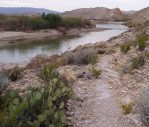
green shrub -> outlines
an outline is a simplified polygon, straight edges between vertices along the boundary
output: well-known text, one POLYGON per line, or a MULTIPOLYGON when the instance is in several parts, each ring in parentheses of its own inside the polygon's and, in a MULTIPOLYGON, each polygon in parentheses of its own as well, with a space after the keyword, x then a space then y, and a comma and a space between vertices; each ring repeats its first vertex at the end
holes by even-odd
POLYGON ((145 33, 143 33, 137 36, 137 44, 140 51, 144 51, 144 50, 146 46, 146 42, 148 39, 149 38, 147 34, 145 33))
POLYGON ((121 45, 120 46, 121 52, 126 53, 131 49, 130 44, 131 43, 125 43, 121 45))
POLYGON ((149 85, 147 85, 141 92, 139 97, 138 104, 139 113, 141 117, 142 122, 147 126, 149 126, 149 85))
POLYGON ((64 81, 56 77, 52 79, 51 79, 49 83, 49 84, 39 88, 30 88, 27 92, 26 90, 26 94, 21 97, 16 91, 8 91, 0 97, 0 104, 1 102, 0 109, 0 126, 3 127, 47 127, 51 126, 58 127, 65 127, 67 124, 65 109, 67 100, 72 96, 71 90, 68 86, 64 81))
POLYGON ((125 115, 130 114, 133 109, 133 104, 131 103, 127 104, 123 104, 122 106, 123 112, 125 115))
POLYGON ((138 56, 133 58, 129 61, 125 63, 122 69, 123 74, 124 73, 129 73, 133 71, 131 70, 138 69, 145 64, 145 56, 146 55, 142 54, 138 56))
POLYGON ((98 69, 94 66, 92 66, 91 71, 91 72, 95 78, 99 78, 99 76, 100 76, 102 71, 98 69))
POLYGON ((94 48, 82 48, 84 49, 80 49, 74 52, 70 51, 72 52, 66 52, 63 57, 64 57, 64 60, 66 64, 74 64, 78 65, 91 64, 96 64, 98 59, 98 57, 97 50, 94 48))
POLYGON ((39 73, 39 77, 45 81, 49 81, 54 77, 57 75, 55 69, 58 68, 58 67, 63 65, 63 59, 59 58, 61 59, 56 59, 58 60, 51 62, 53 63, 49 63, 49 64, 42 67, 39 73))
POLYGON ((54 76, 55 76, 55 72, 54 68, 55 70, 55 65, 54 64, 50 64, 45 66, 41 69, 39 76, 43 79, 43 80, 48 81, 54 76))
POLYGON ((132 70, 137 69, 145 64, 145 59, 144 55, 140 55, 140 56, 133 58, 131 62, 132 62, 131 67, 132 70))
POLYGON ((50 29, 51 28, 57 28, 61 26, 63 21, 62 22, 62 17, 58 14, 46 14, 48 15, 42 14, 42 16, 41 17, 45 20, 49 22, 50 29))

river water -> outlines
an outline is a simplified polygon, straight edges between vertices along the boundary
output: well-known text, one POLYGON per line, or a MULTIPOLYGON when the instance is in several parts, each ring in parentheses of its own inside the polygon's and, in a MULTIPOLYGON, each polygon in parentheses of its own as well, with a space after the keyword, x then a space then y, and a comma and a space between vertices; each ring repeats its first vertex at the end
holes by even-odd
POLYGON ((102 41, 105 41, 124 32, 128 30, 129 29, 125 26, 119 23, 110 23, 108 24, 97 24, 96 27, 101 28, 106 28, 106 30, 102 31, 90 32, 82 34, 80 35, 82 36, 64 36, 59 38, 53 39, 48 39, 40 41, 35 41, 32 43, 18 44, 9 46, 2 48, 0 48, 0 63, 19 63, 26 62, 30 60, 38 54, 46 54, 50 56, 51 55, 56 54, 60 54, 68 50, 73 49, 80 45, 84 45, 90 43, 94 43, 102 41))

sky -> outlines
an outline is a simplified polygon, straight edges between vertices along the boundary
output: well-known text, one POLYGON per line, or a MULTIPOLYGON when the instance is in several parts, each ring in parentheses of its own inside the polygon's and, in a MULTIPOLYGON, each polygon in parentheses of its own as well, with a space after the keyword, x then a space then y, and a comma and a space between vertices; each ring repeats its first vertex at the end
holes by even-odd
POLYGON ((3 7, 29 7, 46 8, 52 10, 63 12, 63 11, 67 11, 79 8, 99 7, 115 8, 118 7, 123 10, 139 10, 141 9, 149 6, 149 0, 0 0, 0 6, 3 7))

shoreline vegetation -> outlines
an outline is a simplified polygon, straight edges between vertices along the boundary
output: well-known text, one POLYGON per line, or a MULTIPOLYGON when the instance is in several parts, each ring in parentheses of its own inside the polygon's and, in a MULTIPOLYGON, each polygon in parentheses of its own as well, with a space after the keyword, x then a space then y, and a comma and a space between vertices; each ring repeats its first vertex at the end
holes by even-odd
POLYGON ((66 18, 62 17, 58 14, 47 14, 43 13, 42 15, 38 16, 33 15, 33 16, 25 16, 9 15, 11 16, 5 15, 0 15, 0 30, 3 31, 29 31, 27 32, 33 31, 45 29, 55 29, 60 30, 64 32, 65 32, 65 30, 73 28, 89 28, 94 26, 96 24, 94 24, 88 20, 79 18, 75 18, 69 17, 66 18))
POLYGON ((65 18, 57 14, 43 14, 39 16, 19 16, 11 15, 13 16, 0 15, 0 46, 3 46, 16 43, 23 43, 30 42, 36 40, 40 40, 46 38, 54 38, 65 35, 78 35, 81 33, 91 31, 102 30, 104 29, 96 29, 94 23, 88 20, 79 18, 73 18, 69 17, 65 18))

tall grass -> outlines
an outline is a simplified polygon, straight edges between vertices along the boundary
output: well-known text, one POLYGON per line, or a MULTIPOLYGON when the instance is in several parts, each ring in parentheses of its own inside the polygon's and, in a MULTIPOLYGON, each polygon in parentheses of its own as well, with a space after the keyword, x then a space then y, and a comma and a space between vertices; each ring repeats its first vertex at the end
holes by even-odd
POLYGON ((18 16, 14 15, 8 16, 4 15, 0 15, 0 30, 9 30, 14 31, 24 30, 22 31, 29 30, 34 30, 47 29, 51 28, 52 29, 58 29, 60 27, 72 28, 73 27, 82 27, 91 26, 91 25, 90 21, 78 18, 64 18, 57 14, 46 14, 48 15, 43 14, 40 16, 18 16))

